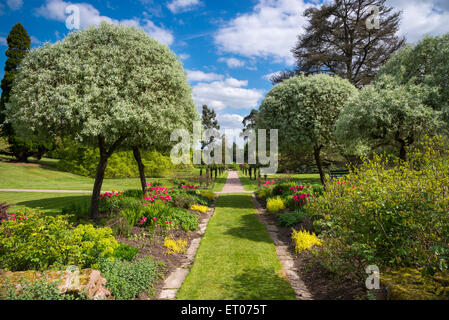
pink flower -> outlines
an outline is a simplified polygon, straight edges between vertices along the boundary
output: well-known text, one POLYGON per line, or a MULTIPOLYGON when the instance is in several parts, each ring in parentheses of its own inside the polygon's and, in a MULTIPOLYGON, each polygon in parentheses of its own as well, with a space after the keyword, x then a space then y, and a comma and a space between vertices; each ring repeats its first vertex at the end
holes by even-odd
POLYGON ((153 219, 156 223, 157 219, 155 216, 153 219))

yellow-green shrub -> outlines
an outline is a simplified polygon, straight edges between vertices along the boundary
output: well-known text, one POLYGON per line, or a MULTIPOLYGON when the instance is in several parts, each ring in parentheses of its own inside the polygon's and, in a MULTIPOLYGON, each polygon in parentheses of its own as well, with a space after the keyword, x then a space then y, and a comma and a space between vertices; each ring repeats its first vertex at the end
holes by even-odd
POLYGON ((106 258, 111 257, 118 246, 110 228, 102 228, 96 229, 91 225, 80 225, 75 228, 69 221, 69 216, 48 216, 44 213, 27 209, 19 209, 0 225, 0 269, 5 269, 13 271, 38 270, 45 270, 51 268, 59 268, 68 265, 77 265, 83 268, 94 267, 99 258, 106 258))
POLYGON ((295 245, 295 251, 298 253, 302 252, 306 250, 310 250, 313 246, 321 246, 323 241, 319 239, 314 233, 310 233, 304 230, 298 231, 297 231, 293 229, 292 234, 292 239, 295 245))
POLYGON ((273 213, 277 213, 280 211, 285 210, 286 207, 284 202, 279 196, 275 198, 269 198, 267 202, 267 208, 268 212, 273 213))
POLYGON ((174 254, 185 253, 187 245, 187 240, 174 240, 170 238, 166 237, 164 241, 164 245, 167 249, 168 247, 168 254, 174 254))
POLYGON ((206 206, 196 205, 192 205, 190 209, 190 210, 199 212, 204 213, 205 213, 210 209, 206 206))
POLYGON ((210 201, 214 201, 215 197, 215 194, 212 192, 201 192, 200 195, 204 197, 209 199, 210 201))
POLYGON ((437 257, 432 252, 433 247, 439 245, 447 248, 449 240, 449 199, 448 195, 449 177, 449 153, 440 139, 434 139, 424 143, 410 153, 410 160, 406 162, 397 161, 390 163, 388 157, 376 156, 371 160, 366 159, 363 164, 343 181, 329 181, 322 196, 315 199, 308 207, 322 219, 316 221, 325 238, 331 240, 325 242, 325 246, 332 246, 328 252, 334 252, 334 256, 328 255, 327 265, 335 265, 335 261, 344 259, 347 265, 362 274, 364 269, 368 265, 389 266, 393 267, 404 266, 413 266, 424 267, 436 261, 437 257))

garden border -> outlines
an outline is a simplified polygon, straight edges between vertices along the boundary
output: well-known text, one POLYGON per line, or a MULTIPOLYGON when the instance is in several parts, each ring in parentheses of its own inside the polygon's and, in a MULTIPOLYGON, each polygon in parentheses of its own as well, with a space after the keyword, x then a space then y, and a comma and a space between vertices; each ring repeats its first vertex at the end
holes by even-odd
POLYGON ((159 300, 176 300, 177 294, 185 279, 189 273, 194 261, 197 252, 210 220, 215 214, 215 207, 218 196, 216 196, 213 204, 212 204, 207 212, 209 216, 201 222, 198 233, 199 233, 200 237, 195 239, 191 241, 190 245, 186 252, 184 261, 181 266, 173 271, 164 281, 162 289, 157 298, 159 300))
POLYGON ((277 255, 281 263, 286 276, 296 294, 296 298, 299 300, 313 300, 313 297, 309 290, 301 278, 300 271, 295 269, 295 265, 294 260, 289 251, 289 245, 278 238, 279 229, 278 226, 266 218, 267 210, 264 209, 254 194, 253 193, 252 199, 258 213, 256 214, 259 222, 266 226, 267 231, 275 245, 277 255))

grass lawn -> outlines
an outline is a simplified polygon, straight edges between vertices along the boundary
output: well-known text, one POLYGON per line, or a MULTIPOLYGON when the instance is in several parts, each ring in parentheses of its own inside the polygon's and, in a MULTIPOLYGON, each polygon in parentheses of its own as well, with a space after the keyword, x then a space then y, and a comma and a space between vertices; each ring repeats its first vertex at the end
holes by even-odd
POLYGON ((30 193, 26 192, 22 193, 14 192, 0 192, 0 203, 3 202, 20 206, 25 206, 31 208, 42 208, 42 210, 50 214, 60 214, 62 208, 73 203, 81 201, 87 201, 90 199, 90 195, 71 194, 63 194, 41 193, 30 193))
POLYGON ((234 194, 232 195, 221 195, 217 201, 215 216, 211 219, 195 259, 194 265, 178 293, 178 300, 291 300, 295 300, 295 294, 289 283, 281 274, 282 267, 275 251, 275 247, 264 226, 258 221, 251 197, 251 195, 234 194))
POLYGON ((228 174, 227 170, 222 176, 218 177, 217 178, 214 185, 213 192, 221 192, 227 180, 228 174))

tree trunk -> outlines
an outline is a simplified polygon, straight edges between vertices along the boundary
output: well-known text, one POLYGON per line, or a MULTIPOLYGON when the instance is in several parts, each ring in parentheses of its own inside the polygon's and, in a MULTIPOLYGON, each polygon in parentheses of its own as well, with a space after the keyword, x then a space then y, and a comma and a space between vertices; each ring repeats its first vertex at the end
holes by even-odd
POLYGON ((95 181, 91 200, 91 206, 90 210, 91 218, 94 219, 99 216, 99 203, 102 185, 104 179, 105 171, 107 167, 107 164, 108 158, 105 152, 100 152, 100 160, 97 169, 95 181))
POLYGON ((200 171, 200 176, 204 175, 203 174, 203 169, 201 166, 200 171))
POLYGON ((126 137, 122 137, 117 140, 111 147, 109 151, 106 148, 105 138, 103 136, 99 136, 98 138, 100 153, 100 159, 98 164, 94 186, 92 194, 91 203, 90 214, 92 219, 98 218, 99 212, 99 203, 102 185, 104 178, 108 160, 112 154, 120 145, 124 141, 126 137))
POLYGON ((252 169, 250 166, 249 171, 249 177, 251 181, 252 179, 252 169))
POLYGON ((405 141, 401 141, 403 142, 400 142, 400 151, 399 158, 404 161, 408 161, 407 144, 406 145, 405 141))
POLYGON ((147 188, 147 184, 145 174, 145 167, 142 161, 141 155, 140 151, 138 147, 134 147, 133 149, 133 153, 136 161, 138 165, 139 170, 139 174, 142 188, 143 193, 146 194, 147 188))
POLYGON ((314 156, 316 163, 320 176, 321 181, 323 185, 324 188, 325 186, 325 175, 322 164, 320 155, 321 149, 323 147, 316 147, 314 150, 314 156))

